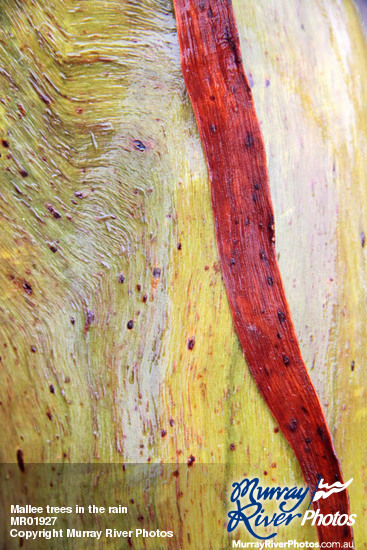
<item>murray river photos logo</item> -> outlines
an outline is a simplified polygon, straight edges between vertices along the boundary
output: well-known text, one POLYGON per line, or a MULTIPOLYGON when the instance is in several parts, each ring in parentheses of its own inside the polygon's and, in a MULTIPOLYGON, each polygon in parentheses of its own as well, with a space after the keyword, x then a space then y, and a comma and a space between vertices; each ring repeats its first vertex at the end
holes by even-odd
MULTIPOLYGON (((266 540, 274 537, 278 534, 275 532, 267 536, 261 536, 258 529, 269 526, 277 527, 283 524, 288 526, 295 518, 301 518, 302 514, 297 511, 309 492, 309 488, 287 487, 260 487, 258 478, 251 479, 246 478, 239 482, 232 483, 233 488, 230 499, 235 508, 228 513, 229 521, 227 527, 228 533, 233 531, 242 523, 251 535, 257 539, 266 540), (270 516, 265 513, 266 501, 279 501, 279 511, 270 516)), ((310 509, 312 503, 321 499, 327 499, 331 494, 343 491, 352 483, 353 478, 344 484, 339 482, 329 485, 320 477, 318 484, 312 495, 307 510, 302 517, 301 526, 312 520, 312 525, 354 525, 356 514, 348 515, 337 512, 333 514, 321 515, 318 510, 314 511, 310 509)))

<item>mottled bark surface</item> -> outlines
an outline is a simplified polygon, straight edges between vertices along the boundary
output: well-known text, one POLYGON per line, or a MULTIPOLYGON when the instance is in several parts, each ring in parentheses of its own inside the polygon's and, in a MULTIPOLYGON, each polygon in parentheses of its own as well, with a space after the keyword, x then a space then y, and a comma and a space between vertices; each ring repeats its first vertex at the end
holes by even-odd
MULTIPOLYGON (((162 530, 176 524, 180 548, 225 548, 231 545, 224 527, 230 483, 246 474, 260 477, 263 484, 304 484, 294 454, 275 424, 247 368, 232 322, 217 256, 208 175, 197 129, 181 73, 175 18, 170 2, 117 2, 110 0, 90 3, 58 2, 1 2, 0 116, 1 146, 0 338, 2 367, 0 372, 1 462, 16 464, 9 475, 2 475, 1 507, 8 506, 16 493, 41 505, 54 498, 72 501, 129 499, 132 486, 137 507, 130 513, 133 526, 141 514, 145 528, 155 522, 162 530), (148 463, 181 463, 179 477, 160 471, 149 478, 128 468, 125 484, 115 483, 118 473, 98 479, 85 470, 83 489, 73 488, 69 478, 45 472, 38 479, 30 463, 148 463), (20 455, 24 463, 24 474, 18 467, 20 455)), ((363 368, 366 362, 366 172, 366 47, 354 7, 348 2, 244 2, 234 2, 242 52, 265 143, 275 215, 278 259, 303 356, 327 418, 346 479, 355 478, 350 488, 351 511, 358 514, 354 532, 358 549, 367 541, 364 512, 366 448, 362 436, 366 418, 366 392, 363 368)), ((316 529, 290 525, 278 535, 279 539, 316 540, 316 529)), ((157 548, 157 541, 141 540, 141 547, 157 548)), ((105 547, 120 548, 120 541, 110 540, 105 547)), ((75 541, 65 541, 63 548, 75 547, 75 541)), ((87 540, 78 547, 91 548, 87 540)))
MULTIPOLYGON (((231 2, 198 2, 191 0, 175 0, 175 5, 183 75, 195 114, 208 167, 217 244, 222 271, 234 324, 250 370, 261 393, 273 414, 276 421, 295 452, 311 494, 314 494, 321 478, 330 485, 336 482, 344 483, 340 466, 323 412, 300 351, 276 258, 274 213, 270 193, 264 145, 249 83, 244 71, 236 23, 231 2)), ((349 500, 346 490, 313 504, 322 515, 339 513, 350 515, 349 500)), ((353 535, 350 526, 321 525, 317 529, 320 542, 353 542, 353 535)))

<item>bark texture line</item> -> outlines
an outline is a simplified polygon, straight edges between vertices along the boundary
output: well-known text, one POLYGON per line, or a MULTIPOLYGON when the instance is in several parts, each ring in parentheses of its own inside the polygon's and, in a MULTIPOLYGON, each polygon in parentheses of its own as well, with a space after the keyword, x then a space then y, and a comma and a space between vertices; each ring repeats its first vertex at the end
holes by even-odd
MULTIPOLYGON (((296 455, 312 495, 320 476, 328 483, 343 482, 341 470, 322 408, 302 358, 286 298, 276 258, 274 221, 263 140, 255 110, 251 90, 243 69, 238 35, 231 2, 200 0, 174 0, 183 74, 196 118, 209 172, 217 244, 228 298, 237 333, 251 372, 265 400, 296 455)), ((321 514, 349 514, 348 493, 343 491, 315 503, 321 514)), ((321 526, 317 528, 320 541, 352 542, 353 536, 349 526, 321 526)))

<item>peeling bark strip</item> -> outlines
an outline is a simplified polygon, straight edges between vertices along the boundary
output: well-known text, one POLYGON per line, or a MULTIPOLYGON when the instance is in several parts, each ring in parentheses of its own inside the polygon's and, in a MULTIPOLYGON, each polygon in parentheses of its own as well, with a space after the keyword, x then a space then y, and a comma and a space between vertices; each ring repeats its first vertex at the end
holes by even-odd
MULTIPOLYGON (((225 285, 235 326, 251 372, 265 400, 296 455, 312 495, 320 476, 329 484, 343 481, 340 467, 321 406, 303 361, 285 295, 275 254, 274 219, 269 187, 264 146, 250 88, 242 66, 238 35, 231 2, 222 0, 174 0, 181 55, 182 71, 195 114, 207 162, 211 184, 212 204, 215 221, 217 243, 225 285)), ((349 514, 348 492, 344 491, 313 503, 324 514, 349 514)), ((330 542, 352 541, 352 529, 347 526, 319 526, 318 531, 319 540, 330 542)))

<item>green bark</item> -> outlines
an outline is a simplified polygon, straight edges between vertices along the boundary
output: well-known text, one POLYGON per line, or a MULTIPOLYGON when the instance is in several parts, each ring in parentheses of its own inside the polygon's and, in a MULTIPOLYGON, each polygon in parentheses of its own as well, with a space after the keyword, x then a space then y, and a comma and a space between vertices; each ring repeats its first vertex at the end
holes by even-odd
MULTIPOLYGON (((172 3, 163 1, 1 2, 0 81, 1 184, 0 301, 0 413, 2 430, 1 461, 7 465, 2 471, 0 506, 7 509, 16 496, 41 506, 53 501, 54 505, 126 503, 134 495, 127 522, 132 527, 174 528, 177 538, 169 541, 135 540, 135 548, 230 548, 225 526, 228 494, 232 481, 246 474, 260 477, 263 484, 303 484, 302 476, 290 448, 276 426, 249 373, 232 324, 217 257, 207 172, 196 126, 181 74, 172 3), (57 464, 84 463, 108 464, 105 475, 84 465, 63 469, 63 476, 31 463, 57 464), (123 482, 118 464, 149 463, 173 464, 148 476, 145 469, 127 467, 123 482), (24 460, 24 473, 18 467, 20 450, 24 460), (196 462, 190 467, 186 464, 191 454, 196 462), (186 344, 195 337, 193 350, 186 344)), ((365 165, 367 136, 366 44, 355 7, 348 1, 235 0, 245 70, 253 84, 252 90, 265 141, 275 216, 279 262, 303 354, 328 419, 346 480, 354 478, 350 491, 352 513, 356 513, 355 537, 358 548, 367 540, 365 509, 366 417, 366 290, 367 174, 365 165)), ((316 540, 315 529, 296 526, 281 530, 277 540, 316 540)), ((122 548, 117 538, 109 540, 102 548, 122 548)), ((76 541, 63 539, 60 548, 74 548, 76 541)), ((77 542, 79 548, 94 548, 89 540, 77 542)), ((240 540, 253 540, 242 530, 240 540)))

